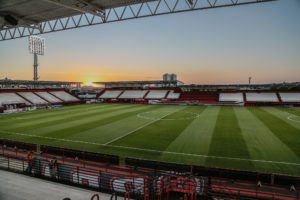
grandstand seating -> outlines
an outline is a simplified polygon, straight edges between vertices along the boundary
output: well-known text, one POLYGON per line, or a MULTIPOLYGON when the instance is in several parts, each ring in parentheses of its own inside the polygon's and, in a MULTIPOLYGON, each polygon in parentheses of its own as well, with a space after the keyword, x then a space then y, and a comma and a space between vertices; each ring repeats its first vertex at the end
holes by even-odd
POLYGON ((51 103, 61 103, 62 101, 54 96, 47 92, 35 92, 35 94, 39 95, 41 97, 51 103))
POLYGON ((219 101, 222 102, 244 102, 244 100, 243 93, 220 93, 219 97, 219 101))
POLYGON ((52 94, 65 102, 71 102, 80 101, 79 99, 64 91, 51 91, 53 92, 49 92, 52 94))
POLYGON ((47 104, 48 102, 43 99, 35 94, 31 92, 18 92, 18 94, 24 98, 29 101, 33 104, 47 104))
POLYGON ((122 92, 122 90, 107 90, 98 98, 107 99, 114 99, 118 98, 118 97, 122 92))
POLYGON ((29 105, 31 104, 20 96, 15 93, 0 93, 0 105, 9 104, 18 104, 23 103, 27 105, 29 105))
POLYGON ((180 97, 180 93, 176 93, 172 90, 170 91, 169 92, 167 96, 167 99, 179 99, 180 97))
POLYGON ((283 93, 279 93, 279 94, 281 98, 282 102, 300 102, 300 93, 293 93, 281 92, 283 93))
POLYGON ((197 101, 207 103, 217 103, 219 99, 219 97, 218 93, 214 92, 182 92, 181 95, 180 100, 193 101, 197 101))
POLYGON ((150 90, 148 94, 147 94, 145 98, 148 99, 164 99, 166 97, 168 90, 150 90))
POLYGON ((121 99, 143 99, 146 94, 149 91, 147 90, 126 90, 118 97, 121 99))
POLYGON ((277 93, 267 93, 263 92, 261 93, 256 93, 252 92, 254 93, 246 93, 246 100, 249 102, 279 102, 279 100, 276 94, 277 93))

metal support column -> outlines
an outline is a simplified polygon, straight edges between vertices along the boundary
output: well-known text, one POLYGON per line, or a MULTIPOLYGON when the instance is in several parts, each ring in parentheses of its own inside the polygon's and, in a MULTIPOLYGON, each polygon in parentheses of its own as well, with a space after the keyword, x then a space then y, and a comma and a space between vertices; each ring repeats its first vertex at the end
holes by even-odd
POLYGON ((38 58, 37 53, 34 53, 34 66, 33 64, 34 68, 34 75, 33 80, 36 81, 38 80, 38 58))

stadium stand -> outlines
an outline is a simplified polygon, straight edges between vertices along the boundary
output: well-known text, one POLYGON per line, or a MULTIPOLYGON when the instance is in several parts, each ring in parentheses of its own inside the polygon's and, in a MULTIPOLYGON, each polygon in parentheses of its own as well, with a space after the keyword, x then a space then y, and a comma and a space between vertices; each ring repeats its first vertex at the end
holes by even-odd
POLYGON ((126 90, 118 97, 121 99, 143 99, 146 94, 147 94, 148 90, 126 90))
POLYGON ((279 102, 279 100, 276 94, 277 93, 267 93, 263 92, 261 93, 246 93, 246 100, 249 102, 279 102))
POLYGON ((118 96, 124 91, 120 90, 107 90, 102 94, 101 94, 99 98, 102 99, 100 98, 105 99, 114 99, 118 98, 118 96))
POLYGON ((148 99, 164 99, 166 97, 168 90, 150 90, 148 94, 147 94, 145 98, 148 99))
POLYGON ((300 93, 287 93, 281 92, 283 93, 279 93, 279 94, 281 98, 282 102, 300 102, 300 93))
POLYGON ((180 97, 180 93, 176 93, 172 90, 170 91, 169 92, 167 96, 167 99, 179 99, 180 97))
POLYGON ((219 98, 219 102, 244 102, 244 100, 243 93, 220 93, 219 98))
POLYGON ((35 94, 31 92, 18 92, 18 94, 33 104, 47 104, 48 102, 43 99, 35 94))
POLYGON ((54 96, 47 92, 36 92, 34 93, 46 100, 51 103, 61 103, 62 101, 54 96))
POLYGON ((9 104, 18 104, 23 103, 27 105, 29 105, 31 104, 20 96, 15 93, 0 93, 0 105, 9 104))
POLYGON ((64 91, 52 91, 54 92, 49 92, 52 94, 62 100, 66 102, 71 102, 80 101, 79 99, 64 91))
POLYGON ((219 99, 219 94, 216 92, 200 92, 194 91, 196 92, 185 92, 181 93, 181 95, 180 100, 191 101, 197 101, 207 103, 217 103, 219 99))

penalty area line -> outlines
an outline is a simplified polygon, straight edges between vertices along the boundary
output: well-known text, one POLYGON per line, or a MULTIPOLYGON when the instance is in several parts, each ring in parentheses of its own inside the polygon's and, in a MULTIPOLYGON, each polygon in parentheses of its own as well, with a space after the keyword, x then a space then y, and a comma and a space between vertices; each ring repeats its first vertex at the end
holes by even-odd
POLYGON ((164 118, 165 117, 178 111, 180 109, 176 110, 165 115, 159 118, 149 122, 131 131, 109 141, 104 144, 104 145, 108 145, 114 142, 127 136, 141 129, 154 123, 164 118))
POLYGON ((223 160, 247 161, 265 163, 278 164, 287 165, 291 165, 300 166, 300 163, 283 162, 279 161, 261 160, 254 159, 256 160, 248 159, 231 157, 213 156, 197 154, 185 153, 179 152, 163 151, 151 149, 147 149, 132 147, 114 145, 104 144, 92 142, 83 141, 79 140, 73 140, 69 139, 57 138, 45 136, 36 135, 24 133, 11 132, 7 131, 0 131, 0 133, 4 133, 8 134, 24 136, 31 137, 46 139, 59 141, 77 143, 87 144, 100 146, 105 147, 134 150, 147 152, 158 153, 176 155, 186 156, 195 157, 211 158, 223 160))

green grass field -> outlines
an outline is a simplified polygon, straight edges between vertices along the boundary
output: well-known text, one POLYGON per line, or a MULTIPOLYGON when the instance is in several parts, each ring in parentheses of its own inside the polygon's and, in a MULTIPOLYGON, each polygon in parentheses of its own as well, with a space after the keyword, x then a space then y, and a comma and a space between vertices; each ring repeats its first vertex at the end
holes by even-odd
POLYGON ((96 104, 92 105, 83 105, 71 106, 49 110, 43 110, 0 116, 0 137, 32 143, 43 144, 118 155, 124 157, 132 157, 198 165, 216 167, 285 174, 300 176, 300 109, 267 107, 254 107, 180 106, 139 105, 123 104, 96 104))

